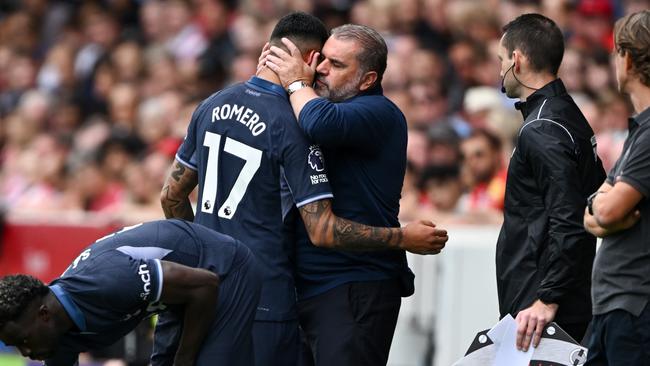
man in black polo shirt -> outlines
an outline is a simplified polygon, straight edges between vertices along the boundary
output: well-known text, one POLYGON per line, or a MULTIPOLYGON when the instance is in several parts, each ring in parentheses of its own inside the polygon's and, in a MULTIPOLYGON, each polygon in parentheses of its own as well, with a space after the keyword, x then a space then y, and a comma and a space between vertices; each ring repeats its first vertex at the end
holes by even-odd
POLYGON ((615 44, 614 60, 619 91, 630 95, 637 116, 629 120, 629 134, 625 142, 622 155, 612 169, 604 184, 590 197, 584 215, 584 223, 587 230, 603 239, 594 263, 592 296, 593 302, 593 331, 589 341, 589 354, 587 365, 650 365, 650 261, 650 203, 647 199, 650 194, 650 63, 648 59, 650 52, 650 11, 646 10, 622 18, 616 24, 614 32, 615 44))
POLYGON ((544 326, 553 319, 570 335, 580 342, 590 320, 590 282, 596 239, 583 229, 582 218, 586 198, 601 184, 606 174, 597 155, 593 131, 557 76, 564 49, 563 35, 553 21, 539 14, 523 14, 505 26, 499 49, 503 90, 509 97, 521 99, 516 106, 522 113, 525 119, 509 164, 504 205, 504 221, 497 245, 496 257, 498 296, 501 316, 511 313, 518 321, 517 348, 527 350, 530 344, 538 345, 544 326))

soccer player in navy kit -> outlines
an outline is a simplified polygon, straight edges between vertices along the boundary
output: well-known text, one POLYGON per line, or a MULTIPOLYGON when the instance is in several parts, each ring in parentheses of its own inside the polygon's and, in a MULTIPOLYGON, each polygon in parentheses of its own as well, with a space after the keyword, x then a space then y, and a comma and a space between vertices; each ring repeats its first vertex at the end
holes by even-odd
POLYGON ((60 277, 47 286, 37 279, 26 275, 6 276, 0 280, 0 341, 19 349, 24 356, 45 361, 46 366, 73 366, 81 352, 110 345, 132 330, 145 318, 155 313, 167 314, 167 322, 156 327, 152 366, 171 365, 254 365, 251 330, 261 284, 254 257, 248 248, 232 238, 198 225, 178 220, 165 220, 136 225, 99 239, 80 254, 60 277))
MULTIPOLYGON (((280 183, 285 176, 296 205, 305 222, 309 224, 309 234, 314 244, 329 247, 344 247, 352 243, 367 250, 392 247, 425 253, 439 253, 446 240, 446 233, 422 222, 405 228, 374 228, 336 217, 331 210, 331 192, 320 149, 308 141, 297 124, 287 94, 275 73, 265 67, 247 82, 235 85, 216 93, 201 103, 192 116, 186 139, 178 151, 174 165, 161 194, 161 200, 166 216, 191 220, 232 236, 247 244, 259 260, 264 282, 253 333, 257 365, 264 366, 296 364, 299 344, 295 292, 290 256, 293 250, 283 239, 283 214, 280 183), (199 190, 196 218, 187 197, 198 183, 199 190)), ((320 20, 306 13, 292 13, 282 18, 273 30, 269 43, 279 45, 284 36, 296 43, 306 61, 310 60, 323 45, 329 34, 320 20)))

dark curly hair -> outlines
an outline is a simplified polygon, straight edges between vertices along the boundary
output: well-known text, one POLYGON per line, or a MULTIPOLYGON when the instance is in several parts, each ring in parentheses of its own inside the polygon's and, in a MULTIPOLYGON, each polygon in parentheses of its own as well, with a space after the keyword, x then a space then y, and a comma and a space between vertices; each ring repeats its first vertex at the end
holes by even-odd
POLYGON ((42 281, 32 276, 22 274, 6 276, 0 279, 0 330, 8 322, 17 319, 21 314, 34 299, 41 298, 47 294, 49 289, 42 281))

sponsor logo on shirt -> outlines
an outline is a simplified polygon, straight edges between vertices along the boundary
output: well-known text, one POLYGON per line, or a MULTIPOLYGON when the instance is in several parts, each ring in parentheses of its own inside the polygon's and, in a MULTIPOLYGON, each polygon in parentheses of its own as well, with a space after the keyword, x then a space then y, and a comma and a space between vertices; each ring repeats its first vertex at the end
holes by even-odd
POLYGON ((321 183, 327 183, 328 181, 327 175, 325 174, 320 174, 316 175, 312 175, 310 176, 311 184, 314 185, 321 183))
MULTIPOLYGON (((318 173, 325 171, 325 166, 323 154, 318 145, 311 145, 309 149, 310 150, 307 161, 310 168, 314 171, 318 173)), ((320 183, 327 183, 328 179, 326 174, 322 173, 323 174, 318 174, 310 175, 310 179, 312 186, 320 183)))
POLYGON ((317 172, 321 172, 325 170, 325 165, 323 155, 318 145, 311 145, 309 148, 310 151, 308 157, 308 163, 311 169, 315 170, 317 172))
POLYGON ((139 266, 138 275, 140 275, 140 277, 143 283, 143 291, 140 295, 140 296, 143 300, 147 299, 151 292, 151 278, 150 273, 148 269, 147 264, 143 264, 139 266))
POLYGON ((262 94, 261 93, 254 91, 250 89, 246 89, 245 92, 245 93, 253 96, 258 97, 262 94))

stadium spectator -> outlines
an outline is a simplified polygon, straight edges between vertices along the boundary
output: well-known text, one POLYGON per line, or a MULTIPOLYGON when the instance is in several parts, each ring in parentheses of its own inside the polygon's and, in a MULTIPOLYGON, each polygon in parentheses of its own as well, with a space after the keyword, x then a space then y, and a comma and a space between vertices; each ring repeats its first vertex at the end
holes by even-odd
POLYGON ((427 161, 429 165, 444 166, 458 165, 461 161, 460 139, 456 129, 451 124, 446 121, 440 121, 428 129, 428 157, 427 161))
POLYGON ((431 217, 435 217, 440 221, 439 217, 443 215, 447 217, 451 214, 466 214, 465 208, 461 208, 460 201, 463 194, 463 184, 461 177, 459 166, 455 165, 450 165, 446 166, 429 166, 423 172, 420 184, 422 191, 425 193, 427 201, 430 205, 432 210, 431 217))
MULTIPOLYGON (((322 50, 323 58, 321 62, 315 57, 305 63, 296 46, 286 39, 282 41, 290 50, 272 46, 265 64, 277 73, 283 86, 289 91, 291 104, 299 124, 311 141, 322 146, 327 163, 331 186, 336 198, 333 202, 333 210, 349 220, 358 220, 368 225, 398 227, 399 202, 406 166, 407 125, 403 114, 392 102, 384 97, 381 82, 386 67, 387 47, 381 35, 367 26, 348 24, 333 29, 322 50)), ((296 224, 296 270, 299 320, 308 345, 303 361, 307 365, 386 365, 402 296, 411 296, 414 291, 413 274, 408 267, 404 250, 391 250, 390 240, 373 248, 384 250, 364 253, 350 252, 371 249, 361 237, 353 238, 351 234, 344 234, 351 241, 335 248, 320 248, 309 231, 313 224, 301 212, 304 225, 296 224), (355 320, 365 318, 363 325, 355 320)), ((435 242, 444 246, 447 231, 435 229, 432 234, 435 242)), ((413 253, 434 254, 440 251, 417 251, 402 246, 413 253)), ((418 221, 432 230, 436 226, 429 221, 418 221)), ((351 225, 346 232, 357 228, 351 225)))
POLYGON ((553 21, 539 14, 525 14, 516 18, 505 26, 498 54, 501 64, 502 86, 507 96, 521 99, 516 105, 525 119, 509 164, 504 206, 504 222, 498 239, 496 255, 497 281, 500 312, 502 317, 508 314, 515 316, 518 324, 516 347, 527 351, 530 344, 536 347, 539 343, 544 326, 554 320, 577 341, 582 339, 590 319, 590 277, 596 242, 595 237, 584 231, 581 218, 587 196, 596 189, 604 177, 604 171, 596 152, 596 145, 592 130, 557 75, 564 51, 564 37, 553 21))
POLYGON ((37 279, 27 275, 10 275, 0 279, 0 339, 4 344, 16 347, 24 357, 43 361, 46 366, 72 365, 76 363, 80 352, 111 345, 135 328, 144 319, 156 313, 166 314, 165 322, 159 321, 156 328, 156 341, 151 360, 151 365, 253 365, 251 329, 261 285, 258 264, 246 246, 232 238, 194 224, 178 220, 165 220, 131 226, 99 239, 80 253, 63 274, 47 286, 37 279))
POLYGON ((502 161, 503 157, 500 139, 485 129, 474 129, 471 135, 460 143, 463 156, 463 162, 464 178, 466 178, 465 186, 469 188, 468 205, 468 210, 473 212, 478 211, 487 211, 494 212, 503 210, 507 170, 502 161))
POLYGON ((593 310, 592 333, 588 340, 589 352, 586 365, 650 365, 650 286, 647 280, 650 276, 650 255, 647 248, 649 238, 647 229, 650 224, 650 201, 646 200, 650 192, 650 11, 645 10, 623 17, 617 21, 614 31, 615 53, 613 54, 619 91, 630 96, 636 115, 629 120, 629 134, 625 141, 622 157, 616 161, 606 180, 598 190, 588 198, 588 206, 584 213, 585 228, 595 235, 604 239, 597 253, 594 265, 592 290, 593 310))

